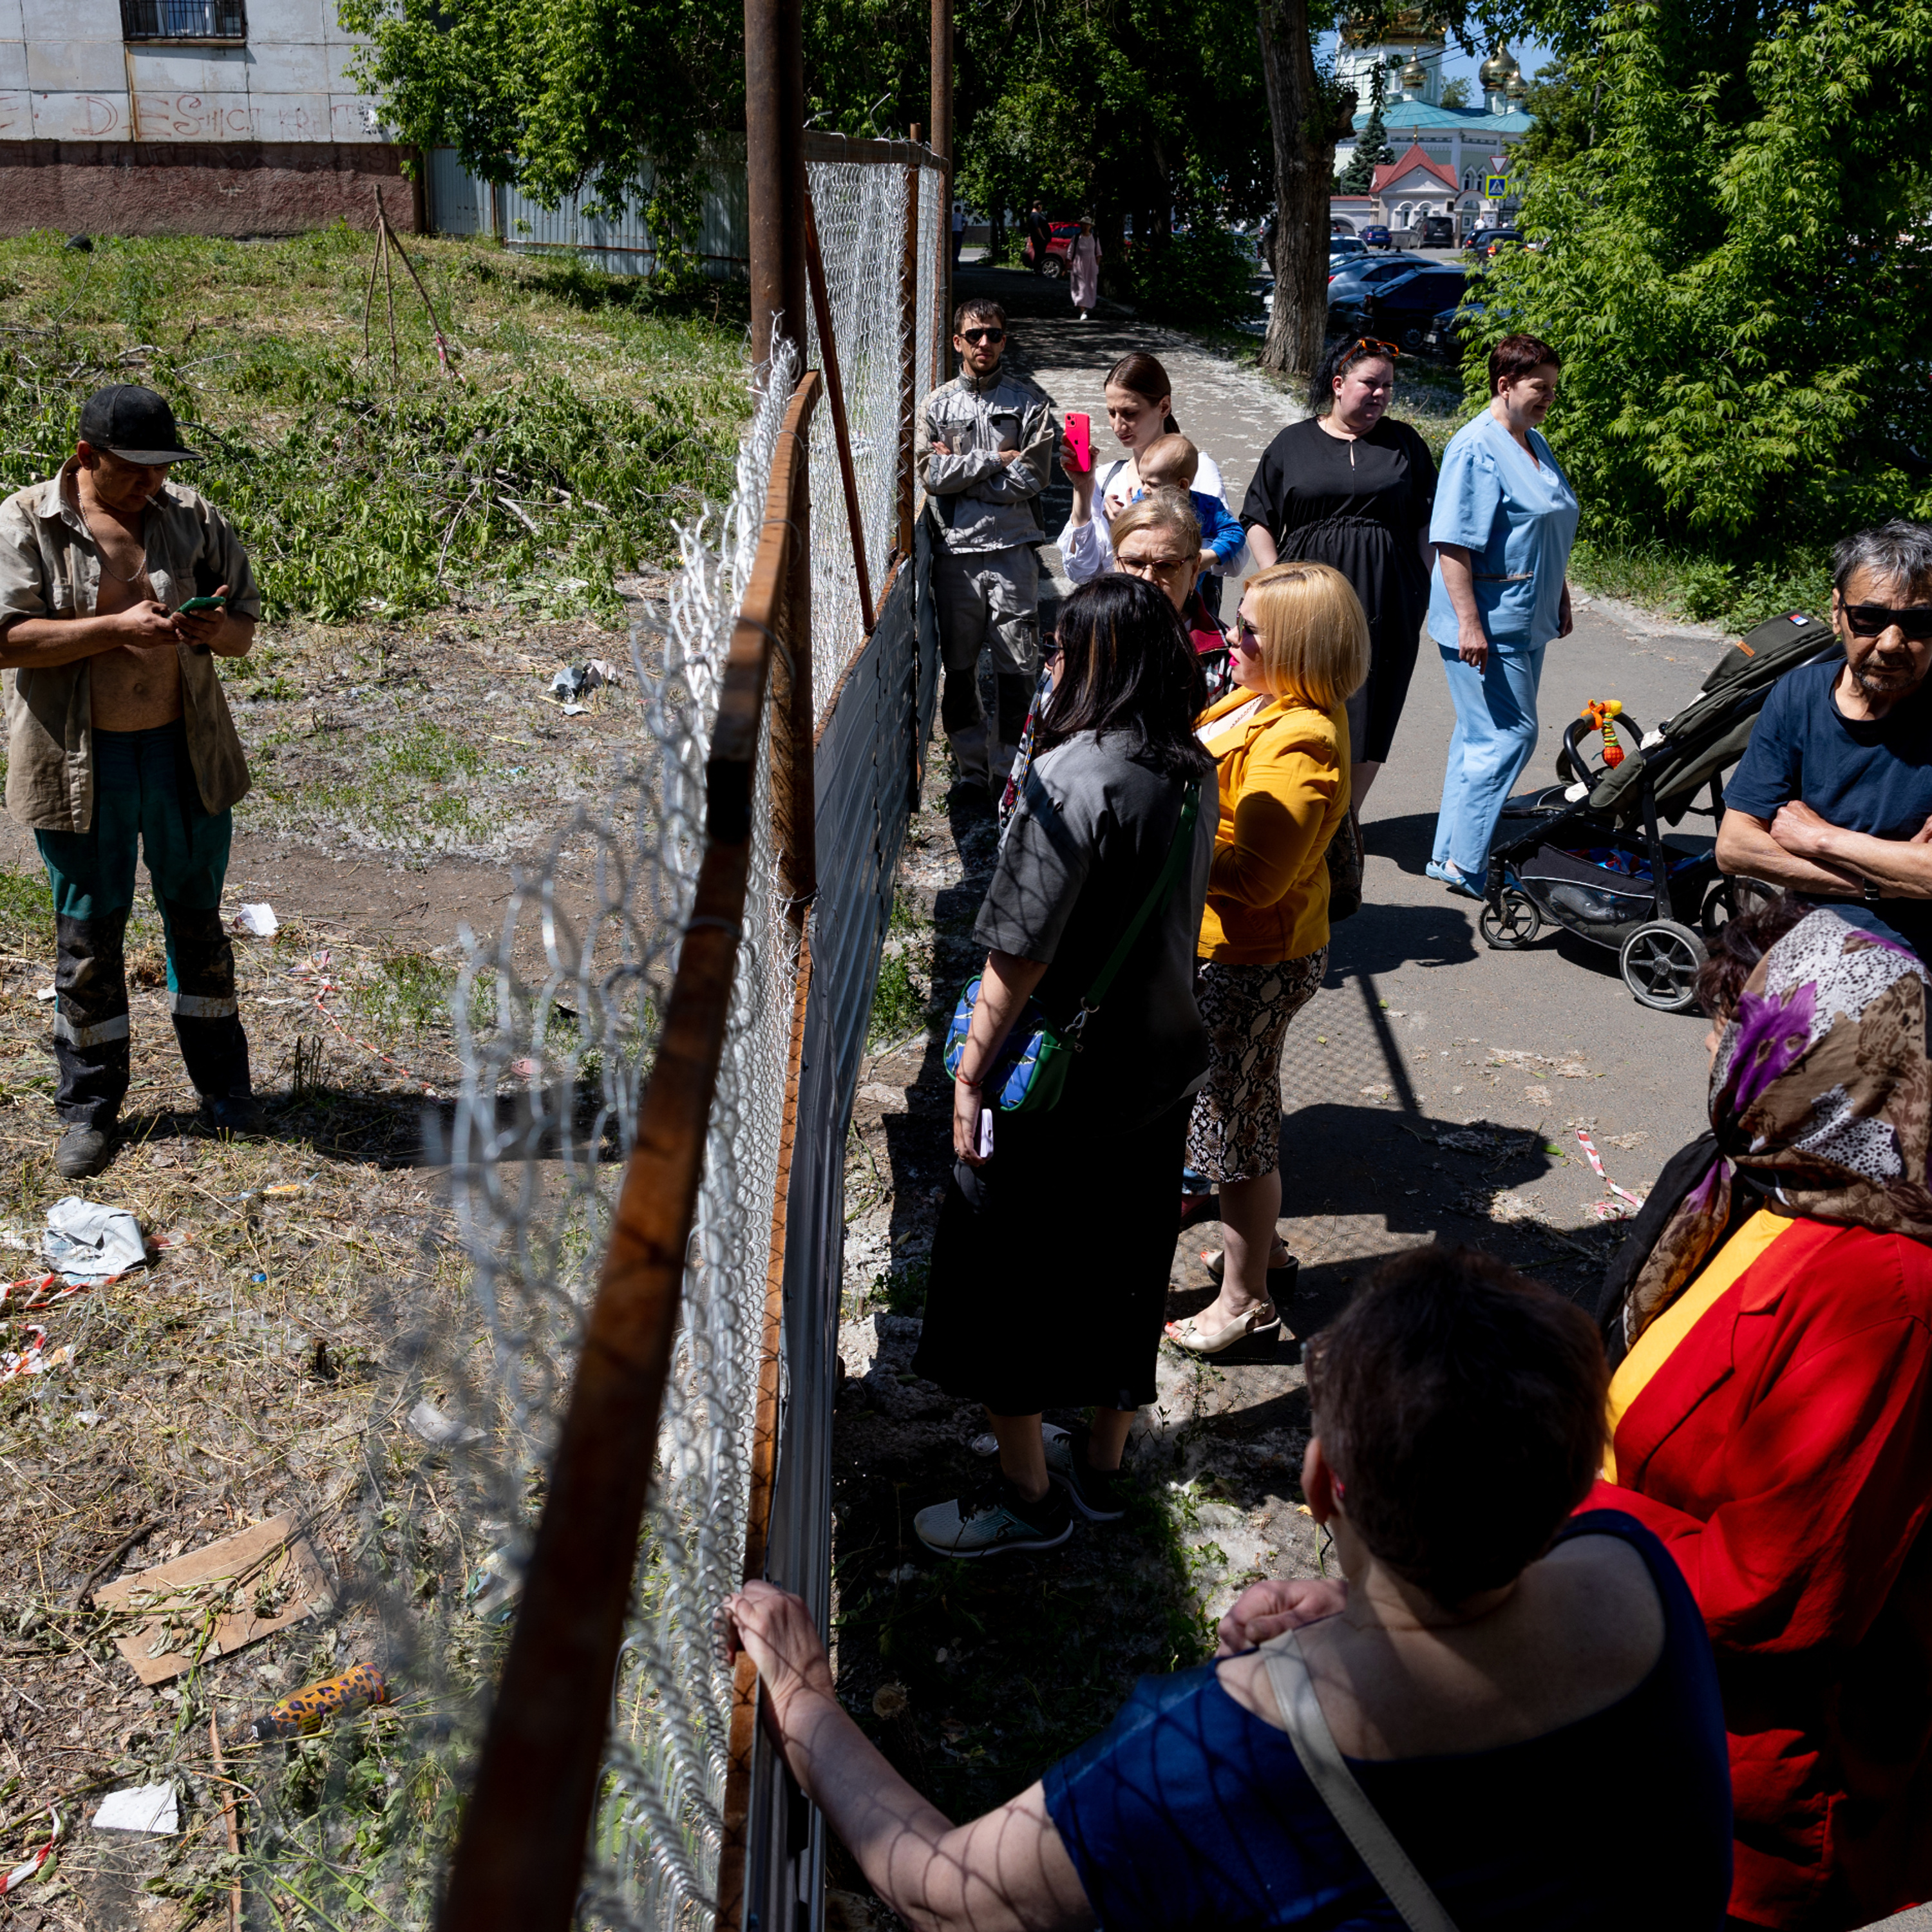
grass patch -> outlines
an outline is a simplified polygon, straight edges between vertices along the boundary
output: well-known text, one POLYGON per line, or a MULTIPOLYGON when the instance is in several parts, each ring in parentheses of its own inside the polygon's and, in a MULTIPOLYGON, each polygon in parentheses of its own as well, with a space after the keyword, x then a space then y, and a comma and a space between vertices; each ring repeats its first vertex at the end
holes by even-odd
POLYGON ((888 952, 883 958, 874 997, 868 1030, 868 1044, 873 1046, 901 1038, 918 1028, 926 1013, 926 997, 914 976, 911 958, 907 950, 896 950, 888 952))
POLYGON ((0 948, 26 958, 36 958, 50 955, 53 949, 54 914, 51 886, 45 873, 0 867, 0 948))
POLYGON ((458 373, 454 381, 437 365, 429 318, 412 290, 398 298, 396 374, 380 305, 370 355, 364 356, 363 306, 370 238, 340 224, 316 234, 257 243, 193 237, 97 240, 92 252, 69 251, 46 233, 0 241, 0 490, 51 475, 71 450, 80 403, 105 381, 143 381, 168 395, 205 461, 182 472, 233 519, 254 561, 268 614, 342 621, 371 612, 410 615, 466 592, 555 615, 617 614, 613 574, 672 559, 674 521, 728 494, 745 398, 739 290, 666 297, 647 283, 509 254, 475 240, 410 238, 458 373))
POLYGON ((416 1036, 433 1030, 446 1030, 451 1024, 451 997, 457 978, 455 970, 426 952, 398 950, 380 956, 373 980, 352 991, 349 1001, 352 1012, 370 1026, 392 1036, 404 1034, 416 1036))

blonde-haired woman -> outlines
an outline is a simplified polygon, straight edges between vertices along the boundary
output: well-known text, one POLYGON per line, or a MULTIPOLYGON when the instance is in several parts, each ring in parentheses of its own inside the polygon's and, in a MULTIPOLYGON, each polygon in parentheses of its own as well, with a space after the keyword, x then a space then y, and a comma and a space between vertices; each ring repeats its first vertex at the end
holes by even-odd
POLYGON ((1346 702, 1367 676, 1370 652, 1369 624, 1356 593, 1339 571, 1324 564, 1280 563, 1250 578, 1239 610, 1233 658, 1234 688, 1202 713, 1196 734, 1216 763, 1220 820, 1197 958, 1196 998, 1210 1036, 1210 1071, 1193 1105, 1187 1165, 1216 1184, 1225 1245, 1220 1293, 1213 1306, 1165 1330, 1178 1347, 1209 1355, 1280 1328, 1267 1276, 1288 1260, 1276 1233, 1281 1208, 1280 1063, 1287 1024, 1322 983, 1329 940, 1327 848, 1347 812, 1350 780, 1346 702))

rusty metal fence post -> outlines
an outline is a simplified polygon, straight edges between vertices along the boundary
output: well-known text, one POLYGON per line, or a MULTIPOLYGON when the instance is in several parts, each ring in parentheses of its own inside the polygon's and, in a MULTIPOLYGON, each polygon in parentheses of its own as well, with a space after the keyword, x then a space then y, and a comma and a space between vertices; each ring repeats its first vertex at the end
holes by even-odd
MULTIPOLYGON (((706 849, 563 1424, 519 1612, 440 1919, 445 1932, 566 1932, 574 1915, 582 1858, 597 1790, 620 1645, 634 1576, 716 1082, 723 1046, 753 842, 752 814, 768 693, 783 632, 808 639, 808 586, 800 599, 794 558, 808 494, 805 430, 820 387, 810 373, 799 383, 781 436, 762 538, 727 664, 706 770, 706 849)), ((778 832, 795 880, 801 875, 796 819, 778 832)), ((772 734, 774 759, 795 758, 799 740, 790 730, 772 734)), ((810 786, 808 704, 802 746, 810 786)), ((796 788, 790 775, 773 802, 796 788)))

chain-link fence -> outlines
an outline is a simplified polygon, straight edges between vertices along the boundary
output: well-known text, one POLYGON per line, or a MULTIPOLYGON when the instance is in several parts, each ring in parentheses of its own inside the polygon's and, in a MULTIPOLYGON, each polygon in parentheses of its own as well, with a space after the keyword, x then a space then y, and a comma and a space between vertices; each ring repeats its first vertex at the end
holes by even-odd
POLYGON ((832 1351, 842 1266, 843 1141, 902 836, 936 688, 926 555, 914 550, 904 392, 932 373, 945 175, 892 152, 813 166, 836 350, 853 431, 847 449, 792 344, 778 344, 758 386, 731 503, 687 532, 666 628, 632 637, 638 727, 630 749, 512 896, 500 930, 471 943, 457 1000, 464 1083, 450 1147, 454 1202, 483 1333, 456 1324, 427 1344, 452 1473, 448 1502, 479 1549, 470 1590, 415 1662, 462 1725, 488 1725, 443 1918, 446 1925, 584 1924, 658 1928, 791 1924, 801 1900, 818 1923, 819 1838, 797 1833, 781 1768, 753 1754, 748 1680, 716 1660, 715 1613, 748 1570, 776 1574, 826 1610, 832 1351), (859 487, 860 548, 880 602, 869 636, 853 586, 855 548, 838 480, 848 463, 859 487), (479 1641, 472 1612, 516 1600, 514 1620, 479 1641), (568 1849, 589 1819, 590 1843, 580 1877, 568 1849))

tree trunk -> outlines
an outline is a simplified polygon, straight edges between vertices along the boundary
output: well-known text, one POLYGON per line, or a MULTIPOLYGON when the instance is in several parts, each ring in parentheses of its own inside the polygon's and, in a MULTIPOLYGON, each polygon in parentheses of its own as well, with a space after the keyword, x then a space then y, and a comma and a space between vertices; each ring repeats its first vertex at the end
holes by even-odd
POLYGON ((1327 247, 1334 169, 1334 130, 1316 79, 1307 0, 1258 0, 1258 29, 1273 136, 1276 210, 1274 256, 1275 279, 1273 306, 1261 357, 1263 367, 1276 373, 1312 375, 1323 355, 1327 319, 1327 247))

